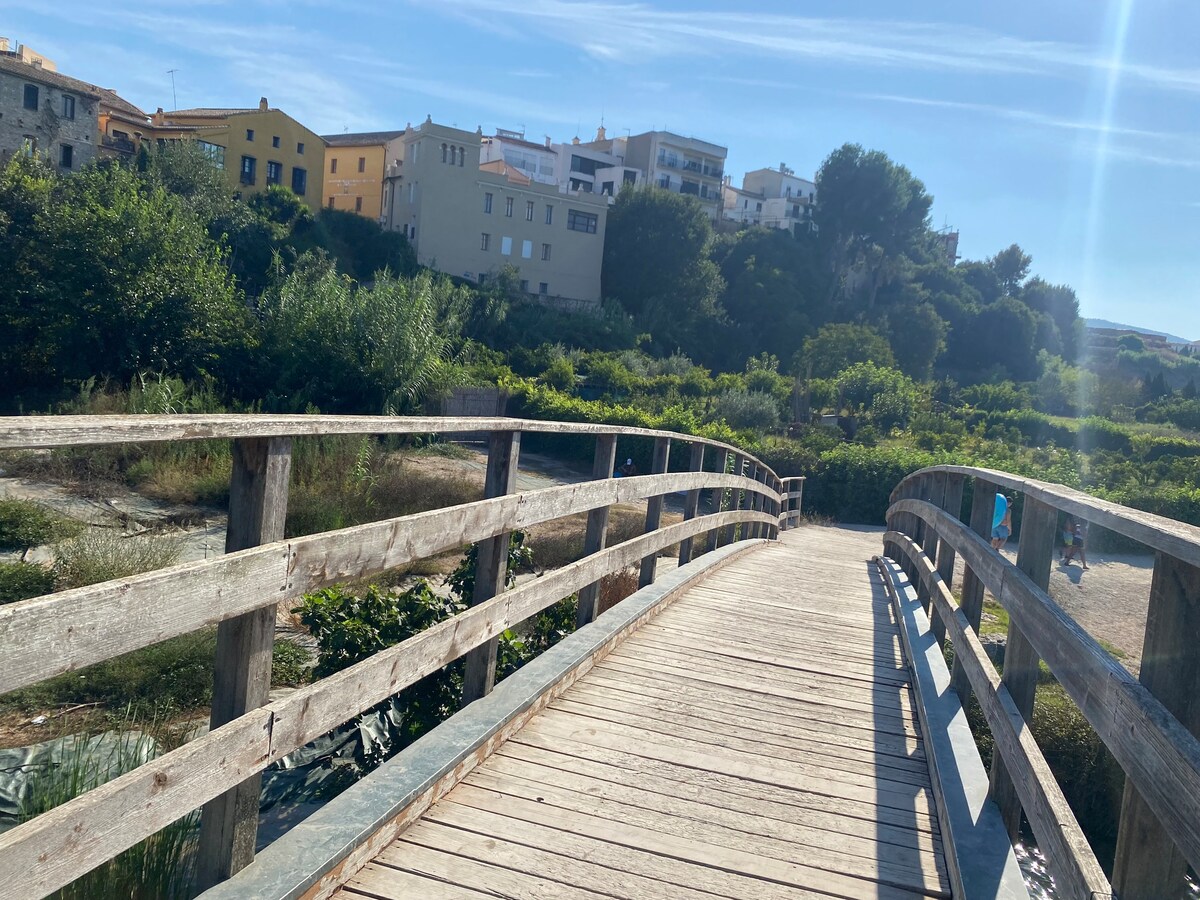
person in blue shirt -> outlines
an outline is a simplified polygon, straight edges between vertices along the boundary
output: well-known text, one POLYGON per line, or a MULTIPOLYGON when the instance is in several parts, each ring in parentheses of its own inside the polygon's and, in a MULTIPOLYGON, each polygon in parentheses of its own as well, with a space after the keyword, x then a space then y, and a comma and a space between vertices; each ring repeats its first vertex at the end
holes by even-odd
POLYGON ((999 551, 1004 545, 1011 534, 1011 522, 1012 504, 1011 499, 1000 493, 996 493, 995 508, 994 506, 992 533, 992 547, 999 551))

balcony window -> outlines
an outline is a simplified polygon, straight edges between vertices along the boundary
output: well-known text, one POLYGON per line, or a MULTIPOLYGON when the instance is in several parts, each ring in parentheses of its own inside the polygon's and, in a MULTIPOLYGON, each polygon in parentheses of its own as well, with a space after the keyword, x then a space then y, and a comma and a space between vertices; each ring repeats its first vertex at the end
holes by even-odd
POLYGON ((545 225, 552 225, 553 221, 553 205, 547 204, 545 208, 545 225))
POLYGON ((217 169, 225 169, 225 147, 204 141, 196 141, 203 154, 217 169))
POLYGON ((481 233, 481 251, 488 251, 490 247, 490 233, 481 233))
POLYGON ((539 282, 539 294, 545 296, 549 294, 549 288, 547 282, 539 282))
POLYGON ((268 161, 266 169, 266 183, 269 185, 276 185, 281 184, 282 178, 282 164, 274 161, 268 161))
POLYGON ((256 182, 256 158, 251 156, 242 156, 241 160, 240 183, 247 185, 254 185, 256 182))
POLYGON ((293 167, 292 172, 292 189, 294 193, 300 196, 304 196, 306 192, 307 180, 307 174, 305 168, 293 167))
POLYGON ((75 120, 75 97, 68 95, 63 95, 62 100, 62 118, 69 120, 75 120))
POLYGON ((513 217, 514 199, 511 197, 507 197, 505 201, 505 213, 506 217, 513 217))
POLYGON ((700 184, 697 182, 686 180, 681 181, 680 194, 699 196, 700 192, 700 184))
POLYGON ((542 261, 549 261, 551 258, 551 244, 547 243, 543 243, 542 246, 541 257, 542 261))
POLYGON ((575 210, 569 210, 567 226, 569 230, 581 232, 589 234, 597 234, 598 218, 596 214, 587 213, 575 210))
POLYGON ((355 200, 355 213, 361 213, 362 209, 363 199, 361 196, 357 196, 355 200))
POLYGON ((532 222, 534 218, 535 205, 535 201, 526 201, 526 220, 532 222))
POLYGON ((493 194, 489 192, 484 194, 484 210, 485 214, 491 214, 493 205, 493 194))
POLYGON ((60 167, 67 169, 72 168, 73 162, 73 147, 69 144, 62 144, 60 148, 60 167))
POLYGON ((365 165, 366 161, 365 157, 358 157, 358 173, 365 173, 365 165))
POLYGON ((330 161, 330 174, 336 174, 337 172, 338 159, 334 156, 330 161))
POLYGON ((24 109, 37 111, 39 107, 39 89, 37 85, 24 84, 23 101, 24 109))
POLYGON ((669 175, 661 175, 658 180, 658 187, 664 189, 670 189, 671 185, 671 180, 669 175))

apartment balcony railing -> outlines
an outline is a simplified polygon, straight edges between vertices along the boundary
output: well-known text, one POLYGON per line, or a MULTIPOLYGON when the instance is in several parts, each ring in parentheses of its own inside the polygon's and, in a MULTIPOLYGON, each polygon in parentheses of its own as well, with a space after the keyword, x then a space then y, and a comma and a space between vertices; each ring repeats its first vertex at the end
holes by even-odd
POLYGON ((132 153, 136 151, 137 147, 133 141, 126 138, 119 138, 107 135, 101 136, 101 145, 105 147, 125 153, 132 153))
POLYGON ((714 167, 704 166, 702 174, 706 176, 719 179, 723 177, 724 174, 723 169, 714 167))

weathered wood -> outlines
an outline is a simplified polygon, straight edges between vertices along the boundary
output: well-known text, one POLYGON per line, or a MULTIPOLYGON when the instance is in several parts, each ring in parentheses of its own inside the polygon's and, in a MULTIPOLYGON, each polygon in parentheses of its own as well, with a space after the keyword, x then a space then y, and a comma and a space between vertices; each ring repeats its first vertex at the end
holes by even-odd
MULTIPOLYGON (((603 549, 606 545, 610 507, 603 506, 589 511, 584 539, 584 554, 589 555, 603 549)), ((613 477, 615 468, 617 444, 617 434, 599 436, 596 440, 592 478, 598 480, 606 480, 613 477)), ((599 612, 600 586, 599 581, 581 588, 578 598, 577 627, 582 627, 595 619, 599 612)))
MULTIPOLYGON (((1200 735, 1200 650, 1196 638, 1200 633, 1200 569, 1158 552, 1155 559, 1139 681, 1194 735, 1200 735)), ((1124 793, 1114 867, 1113 886, 1123 900, 1144 900, 1181 895, 1185 884, 1187 864, 1168 831, 1160 823, 1133 784, 1127 780, 1124 793)))
MULTIPOLYGON (((1057 510, 1035 499, 1025 498, 1019 548, 1016 565, 1042 593, 1048 589, 1050 572, 1054 555, 1054 544, 1057 528, 1057 510)), ((1016 707, 1027 722, 1032 720, 1039 669, 1039 659, 1017 616, 1010 616, 1005 655, 1003 679, 1016 707)), ((1021 807, 1017 788, 999 751, 993 753, 991 770, 991 794, 999 807, 1010 836, 1014 842, 1020 839, 1021 807)))
MULTIPOLYGON (((986 540, 990 540, 991 529, 995 506, 996 485, 977 477, 974 481, 969 526, 971 530, 986 540)), ((973 631, 978 634, 982 614, 984 586, 970 565, 965 565, 962 587, 962 610, 973 631)), ((971 687, 963 667, 956 658, 951 669, 951 685, 958 695, 964 708, 969 707, 971 687)), ((952 552, 954 544, 948 542, 952 552)))
POLYGON ((929 505, 902 499, 893 508, 932 518, 953 542, 957 553, 972 567, 1014 620, 1022 624, 1022 631, 1116 759, 1157 818, 1162 822, 1191 866, 1200 868, 1200 741, 1094 639, 1023 573, 996 554, 984 539, 929 505))
MULTIPOLYGON (((705 449, 705 445, 695 441, 691 446, 688 471, 695 472, 703 471, 705 449)), ((688 520, 697 517, 699 506, 701 489, 697 488, 688 491, 685 502, 684 511, 684 519, 688 520)), ((679 552, 679 565, 682 566, 691 561, 693 553, 693 538, 688 538, 681 542, 679 552)))
MULTIPOLYGON (((669 438, 659 438, 655 440, 652 464, 652 474, 656 475, 665 474, 668 469, 671 442, 669 438)), ((651 533, 659 528, 665 495, 661 494, 648 498, 644 533, 651 533)), ((645 588, 654 582, 657 562, 657 554, 652 554, 642 560, 640 568, 639 587, 645 588)))
POLYGON ((600 573, 622 569, 649 553, 707 529, 754 520, 755 513, 732 511, 679 523, 610 548, 495 597, 351 667, 249 713, 74 800, 0 835, 0 900, 49 893, 157 831, 365 709, 394 694, 598 578, 600 573), (5 885, 20 889, 17 894, 5 894, 5 885), (38 868, 38 879, 28 880, 31 869, 38 868))
MULTIPOLYGON (((732 508, 732 490, 726 488, 718 489, 714 487, 712 497, 714 511, 720 512, 732 508)), ((736 479, 738 474, 734 468, 735 453, 726 451, 720 457, 720 472, 736 479)), ((714 550, 726 542, 724 530, 713 531, 710 538, 710 549, 714 550)))
MULTIPOLYGON (((476 543, 476 574, 470 606, 479 606, 504 591, 507 587, 508 565, 511 532, 506 530, 476 543)), ((515 492, 520 448, 520 432, 494 432, 489 438, 489 452, 485 482, 485 498, 493 498, 515 492)), ((496 671, 497 639, 491 639, 466 655, 463 679, 463 706, 489 694, 494 684, 496 671)))
POLYGON ((223 621, 229 618, 342 581, 365 577, 486 538, 504 530, 518 529, 607 505, 636 501, 653 494, 713 485, 716 491, 742 483, 732 476, 719 473, 681 473, 662 476, 642 476, 560 486, 417 514, 291 540, 105 583, 0 606, 0 685, 14 689, 223 621))
MULTIPOLYGON (((962 475, 946 474, 941 499, 941 507, 957 520, 961 510, 965 479, 962 475)), ((952 544, 945 540, 939 538, 937 549, 936 567, 944 583, 952 592, 955 556, 952 544)), ((941 622, 940 613, 934 608, 935 615, 931 616, 931 624, 936 638, 942 646, 945 642, 945 625, 941 622)))
MULTIPOLYGON (((251 438, 233 442, 226 553, 236 552, 283 539, 291 465, 291 438, 251 438)), ((268 702, 270 688, 276 613, 275 603, 223 622, 218 627, 214 666, 214 685, 209 727, 213 730, 268 702)), ((196 882, 203 889, 229 877, 253 860, 256 840, 261 776, 257 773, 205 805, 202 813, 197 857, 196 882)))
POLYGON ((889 536, 919 569, 919 577, 930 585, 932 602, 940 608, 957 655, 961 654, 965 671, 970 679, 994 738, 997 757, 1003 758, 1015 775, 1014 781, 1019 803, 1023 805, 1059 891, 1070 900, 1098 900, 1111 894, 1109 884, 1034 737, 1021 710, 1005 684, 992 665, 978 637, 933 566, 907 535, 890 531, 889 536))

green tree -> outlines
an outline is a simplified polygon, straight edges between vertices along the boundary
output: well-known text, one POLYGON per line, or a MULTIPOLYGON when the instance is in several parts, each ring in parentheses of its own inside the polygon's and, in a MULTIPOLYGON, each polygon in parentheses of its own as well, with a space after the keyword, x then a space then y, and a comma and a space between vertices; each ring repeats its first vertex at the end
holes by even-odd
POLYGON ((895 366, 895 358, 887 341, 874 329, 868 326, 848 323, 831 323, 821 327, 816 334, 805 340, 800 360, 800 375, 821 378, 831 378, 853 365, 862 362, 871 362, 884 367, 895 366))
POLYGON ((907 375, 918 380, 928 380, 932 375, 934 365, 946 349, 946 339, 949 329, 947 322, 938 313, 934 306, 927 302, 910 302, 900 306, 889 308, 885 322, 885 329, 897 366, 907 375))
MULTIPOLYGON (((1061 347, 1061 354, 1067 362, 1076 361, 1082 341, 1084 329, 1079 313, 1079 303, 1074 290, 1066 285, 1053 285, 1036 276, 1025 282, 1019 293, 1019 299, 1035 312, 1044 315, 1054 324, 1061 347)), ((1054 348, 1043 344, 1042 348, 1055 352, 1054 348)))
POLYGON ((603 255, 602 286, 604 296, 618 301, 651 336, 656 346, 668 350, 680 347, 692 354, 701 329, 720 320, 719 298, 724 285, 716 265, 707 257, 713 231, 707 215, 695 199, 653 187, 622 191, 609 212, 603 255))
POLYGON ((1015 381, 1027 381, 1038 376, 1036 337, 1037 327, 1034 315, 1026 305, 1012 298, 1006 297, 979 310, 970 330, 970 341, 974 356, 976 372, 985 372, 996 367, 1002 367, 1015 381))
POLYGON ((819 202, 813 215, 831 281, 826 297, 831 302, 845 287, 847 277, 853 269, 860 268, 866 275, 867 307, 873 306, 877 292, 895 269, 896 257, 907 254, 922 256, 932 199, 921 182, 904 166, 895 163, 882 151, 866 151, 858 144, 847 144, 836 150, 823 162, 816 179, 819 202))
POLYGON ((986 261, 995 275, 1003 292, 1007 296, 1017 296, 1020 292, 1021 287, 1029 273, 1032 262, 1032 257, 1024 252, 1015 242, 986 261))
POLYGON ((917 406, 920 396, 920 391, 911 379, 896 369, 878 366, 872 362, 862 362, 854 365, 842 372, 837 379, 837 387, 845 405, 852 410, 867 417, 874 424, 883 430, 905 425, 917 406))

